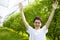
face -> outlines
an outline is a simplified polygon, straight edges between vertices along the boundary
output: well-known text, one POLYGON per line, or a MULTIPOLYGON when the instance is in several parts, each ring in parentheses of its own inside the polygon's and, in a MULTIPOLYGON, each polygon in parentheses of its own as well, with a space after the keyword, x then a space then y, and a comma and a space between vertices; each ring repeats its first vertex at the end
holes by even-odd
POLYGON ((41 21, 39 20, 35 20, 34 22, 34 26, 37 27, 41 27, 41 21))

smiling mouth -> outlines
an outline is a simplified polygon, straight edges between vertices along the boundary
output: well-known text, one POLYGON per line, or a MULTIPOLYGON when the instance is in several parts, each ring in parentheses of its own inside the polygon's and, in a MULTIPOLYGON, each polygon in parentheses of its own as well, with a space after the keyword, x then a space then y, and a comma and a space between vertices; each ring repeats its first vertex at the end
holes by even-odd
POLYGON ((36 27, 39 27, 39 25, 36 25, 36 27))

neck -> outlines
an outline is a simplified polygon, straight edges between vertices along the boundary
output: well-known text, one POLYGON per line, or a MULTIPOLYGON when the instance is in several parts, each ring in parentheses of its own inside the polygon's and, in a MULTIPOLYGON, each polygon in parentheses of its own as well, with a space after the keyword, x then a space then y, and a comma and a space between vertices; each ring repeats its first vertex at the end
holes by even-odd
POLYGON ((40 29, 40 27, 35 27, 36 30, 40 29))

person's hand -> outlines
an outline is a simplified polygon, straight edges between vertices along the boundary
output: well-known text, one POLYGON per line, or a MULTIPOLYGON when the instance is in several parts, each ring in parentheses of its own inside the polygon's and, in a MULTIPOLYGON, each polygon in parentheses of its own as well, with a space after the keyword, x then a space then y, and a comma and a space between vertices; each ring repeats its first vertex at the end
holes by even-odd
POLYGON ((19 5, 20 9, 23 9, 23 5, 20 1, 19 5))
POLYGON ((52 5, 53 9, 56 9, 58 5, 58 2, 56 0, 52 5))

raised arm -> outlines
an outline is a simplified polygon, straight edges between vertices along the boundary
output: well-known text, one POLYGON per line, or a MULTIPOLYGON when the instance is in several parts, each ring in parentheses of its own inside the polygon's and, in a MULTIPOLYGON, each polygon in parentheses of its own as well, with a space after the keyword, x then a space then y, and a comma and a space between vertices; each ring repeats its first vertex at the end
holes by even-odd
POLYGON ((53 18, 56 7, 57 9, 58 2, 56 0, 52 5, 52 10, 50 15, 46 24, 46 28, 49 28, 49 26, 53 18))
POLYGON ((28 29, 29 25, 27 21, 26 20, 25 16, 24 15, 23 7, 22 3, 19 3, 20 10, 22 18, 23 21, 26 28, 28 29))

